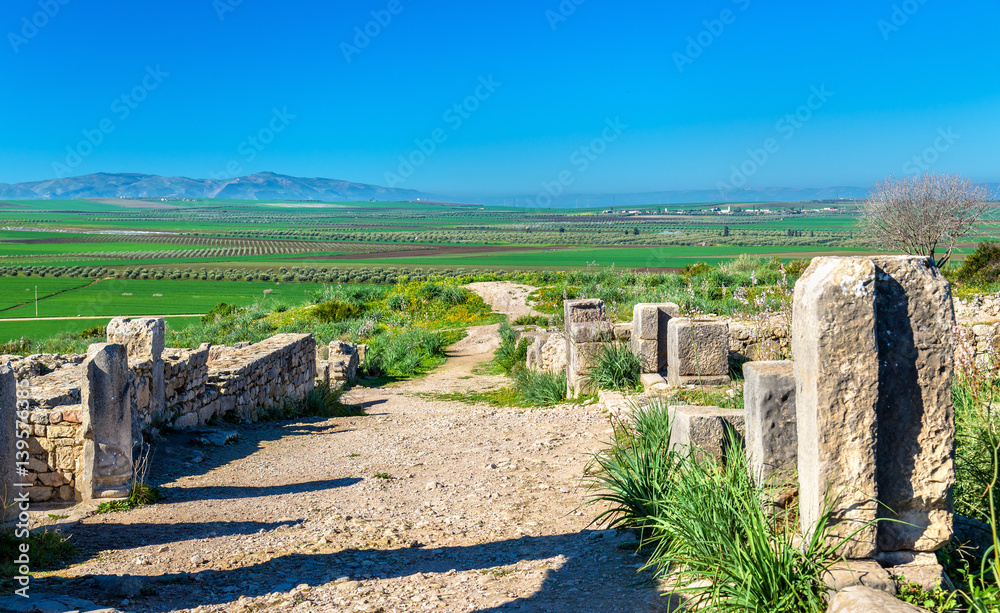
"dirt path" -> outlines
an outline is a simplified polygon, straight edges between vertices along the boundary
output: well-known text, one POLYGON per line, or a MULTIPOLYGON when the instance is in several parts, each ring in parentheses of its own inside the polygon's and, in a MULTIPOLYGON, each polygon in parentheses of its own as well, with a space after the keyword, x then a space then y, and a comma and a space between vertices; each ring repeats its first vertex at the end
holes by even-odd
POLYGON ((87 560, 35 585, 37 591, 72 595, 130 611, 464 611, 646 612, 668 610, 668 603, 650 587, 633 585, 643 559, 632 554, 632 536, 587 528, 595 509, 579 507, 587 497, 580 480, 590 455, 608 438, 608 421, 593 407, 566 406, 535 410, 478 406, 429 399, 416 393, 488 388, 503 383, 503 377, 478 375, 472 370, 489 359, 496 344, 495 326, 473 328, 468 338, 450 348, 451 358, 442 368, 420 380, 347 392, 345 401, 365 408, 366 416, 237 427, 240 441, 224 447, 199 447, 192 433, 176 435, 156 450, 152 479, 167 495, 162 503, 125 513, 91 516, 72 529, 72 537, 87 560))
POLYGON ((465 285, 469 290, 478 295, 496 312, 506 314, 512 322, 519 317, 525 315, 540 315, 540 312, 530 307, 527 303, 529 294, 537 288, 531 286, 507 282, 478 282, 465 285))

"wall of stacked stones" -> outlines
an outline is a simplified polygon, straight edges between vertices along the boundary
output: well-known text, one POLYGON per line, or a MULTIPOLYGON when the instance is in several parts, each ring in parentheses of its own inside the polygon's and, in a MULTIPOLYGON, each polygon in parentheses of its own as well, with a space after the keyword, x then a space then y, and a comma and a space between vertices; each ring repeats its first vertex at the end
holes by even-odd
POLYGON ((218 359, 208 363, 208 383, 219 392, 215 414, 225 415, 232 411, 237 411, 239 418, 245 421, 256 421, 259 410, 280 407, 288 398, 301 398, 314 388, 317 372, 315 339, 310 334, 280 334, 255 344, 226 353, 218 359))
MULTIPOLYGON (((301 399, 313 388, 316 375, 316 343, 311 335, 285 334, 237 348, 213 347, 216 359, 210 361, 208 344, 196 349, 163 348, 157 361, 130 354, 123 375, 128 391, 124 400, 131 413, 131 442, 138 443, 166 424, 176 428, 196 427, 234 410, 239 419, 249 421, 257 419, 258 409, 278 407, 288 399, 301 399), (161 390, 157 396, 157 381, 162 381, 161 390)), ((18 480, 32 484, 28 495, 36 502, 80 499, 85 464, 84 451, 87 439, 84 427, 87 418, 82 389, 87 383, 84 370, 86 355, 37 355, 33 356, 0 356, 0 365, 9 365, 16 382, 27 381, 30 390, 28 475, 18 480)))

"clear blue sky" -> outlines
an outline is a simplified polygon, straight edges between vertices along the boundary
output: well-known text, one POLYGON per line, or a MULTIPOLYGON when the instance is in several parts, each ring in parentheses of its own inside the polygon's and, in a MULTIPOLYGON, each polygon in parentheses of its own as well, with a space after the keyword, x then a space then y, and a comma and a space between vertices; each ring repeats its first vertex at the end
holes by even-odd
POLYGON ((427 0, 365 0, 352 2, 248 0, 8 0, 0 6, 0 65, 5 86, 0 101, 0 183, 106 171, 206 177, 264 171, 382 184, 395 172, 401 187, 451 194, 537 193, 541 184, 569 177, 568 192, 623 192, 712 188, 734 179, 732 167, 744 166, 746 187, 868 185, 882 176, 916 171, 914 156, 930 170, 959 172, 980 181, 1000 181, 1000 82, 995 75, 1000 56, 996 38, 1000 4, 985 0, 794 2, 787 0, 709 0, 702 2, 612 2, 593 0, 434 2, 427 0), (418 150, 416 141, 435 138, 434 152, 410 171, 398 161, 418 150), (826 87, 825 102, 811 92, 826 87), (365 28, 376 36, 354 39, 365 28), (618 120, 620 133, 605 127, 618 120))

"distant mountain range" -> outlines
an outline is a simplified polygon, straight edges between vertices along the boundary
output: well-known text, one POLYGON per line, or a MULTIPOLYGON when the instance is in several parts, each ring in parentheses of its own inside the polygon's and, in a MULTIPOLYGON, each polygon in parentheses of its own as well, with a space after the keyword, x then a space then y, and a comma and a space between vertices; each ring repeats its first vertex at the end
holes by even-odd
MULTIPOLYGON (((392 188, 332 179, 291 177, 270 172, 229 179, 196 179, 129 173, 99 173, 76 177, 14 184, 0 184, 0 200, 98 198, 204 198, 270 200, 307 200, 332 202, 377 200, 457 202, 471 204, 550 208, 603 207, 612 206, 623 207, 659 204, 806 201, 864 198, 869 188, 851 187, 807 188, 758 188, 733 190, 723 193, 717 190, 688 190, 619 194, 562 194, 551 198, 546 192, 528 195, 492 196, 464 196, 431 194, 413 190, 392 188)), ((997 184, 988 186, 996 194, 997 184)))
POLYGON ((384 200, 409 201, 427 197, 420 192, 321 178, 299 178, 263 172, 247 176, 230 179, 193 179, 181 177, 166 177, 133 173, 99 173, 83 176, 15 184, 0 184, 0 199, 8 200, 25 199, 124 198, 220 198, 224 199, 349 201, 384 200))

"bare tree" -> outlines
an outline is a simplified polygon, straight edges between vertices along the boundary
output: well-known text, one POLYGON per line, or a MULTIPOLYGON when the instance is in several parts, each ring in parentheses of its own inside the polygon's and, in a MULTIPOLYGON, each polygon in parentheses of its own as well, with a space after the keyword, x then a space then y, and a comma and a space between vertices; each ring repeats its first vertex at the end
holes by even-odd
POLYGON ((861 219, 868 237, 878 248, 903 251, 909 254, 929 256, 933 259, 939 250, 944 250, 944 255, 935 262, 940 267, 948 261, 958 240, 970 232, 975 225, 982 220, 992 207, 986 187, 956 175, 929 173, 924 175, 898 179, 891 177, 875 185, 862 207, 861 219))

